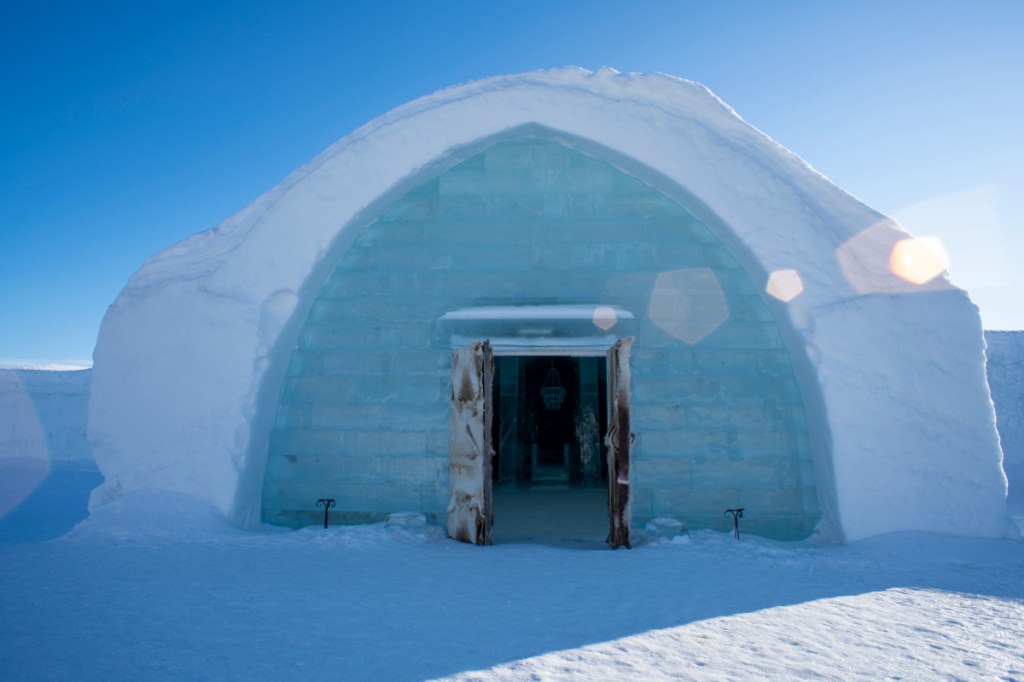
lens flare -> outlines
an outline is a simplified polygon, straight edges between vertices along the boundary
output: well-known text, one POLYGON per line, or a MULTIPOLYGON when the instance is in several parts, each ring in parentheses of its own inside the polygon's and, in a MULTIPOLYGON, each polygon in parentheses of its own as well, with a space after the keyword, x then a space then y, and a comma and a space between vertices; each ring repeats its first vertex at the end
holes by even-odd
POLYGON ((776 298, 784 302, 789 302, 801 294, 804 288, 801 277, 797 271, 793 269, 785 269, 772 272, 767 282, 766 289, 767 293, 776 298))
POLYGON ((13 456, 4 458, 3 470, 0 474, 0 519, 19 505, 49 476, 51 468, 45 432, 37 414, 31 393, 22 379, 22 373, 16 370, 3 378, 2 383, 6 384, 0 392, 4 398, 0 411, 13 416, 9 438, 13 456))
POLYGON ((911 293, 946 289, 951 286, 945 279, 938 277, 949 265, 944 248, 936 238, 917 239, 911 237, 891 220, 885 219, 866 228, 838 248, 836 254, 836 260, 846 280, 855 292, 867 294, 911 293))
POLYGON ((691 345, 698 343, 716 330, 729 318, 729 307, 717 277, 712 270, 704 267, 663 272, 657 277, 648 308, 648 315, 652 322, 670 335, 691 345))
POLYGON ((893 247, 889 260, 889 269, 897 276, 909 282, 919 285, 924 284, 939 276, 949 268, 949 259, 941 240, 935 237, 902 239, 893 247))
POLYGON ((614 309, 607 306, 600 306, 595 308, 593 315, 593 324, 597 327, 604 331, 608 331, 617 324, 618 320, 614 309))

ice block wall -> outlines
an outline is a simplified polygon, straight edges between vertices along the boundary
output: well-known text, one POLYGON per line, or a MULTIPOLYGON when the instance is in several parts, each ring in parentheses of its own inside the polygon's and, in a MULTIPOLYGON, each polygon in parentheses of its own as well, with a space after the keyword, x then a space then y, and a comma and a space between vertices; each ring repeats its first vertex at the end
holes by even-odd
POLYGON ((744 529, 780 539, 809 535, 819 516, 803 401, 779 332, 759 290, 711 231, 675 202, 610 165, 550 140, 527 139, 498 143, 405 195, 369 226, 343 258, 319 294, 292 353, 270 441, 262 495, 263 519, 277 524, 300 525, 323 519, 315 500, 333 496, 344 520, 374 520, 391 511, 416 510, 443 518, 448 496, 448 433, 450 351, 433 340, 436 320, 448 311, 475 306, 609 304, 631 311, 636 318, 632 365, 634 452, 632 517, 635 525, 657 516, 673 515, 693 527, 727 528, 723 509, 744 506, 744 529))

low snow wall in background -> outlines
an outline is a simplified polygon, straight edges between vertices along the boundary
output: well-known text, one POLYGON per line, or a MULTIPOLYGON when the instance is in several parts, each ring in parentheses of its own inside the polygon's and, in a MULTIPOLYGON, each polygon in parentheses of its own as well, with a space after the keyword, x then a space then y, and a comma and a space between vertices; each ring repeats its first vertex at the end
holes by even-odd
POLYGON ((1010 482, 1009 493, 1010 508, 1024 509, 1024 331, 985 331, 987 370, 990 389, 997 416, 997 425, 1004 457, 1004 469, 1010 482))
POLYGON ((87 422, 92 370, 69 371, 17 370, 0 370, 0 459, 46 459, 53 463, 93 462, 93 453, 87 437, 87 422))

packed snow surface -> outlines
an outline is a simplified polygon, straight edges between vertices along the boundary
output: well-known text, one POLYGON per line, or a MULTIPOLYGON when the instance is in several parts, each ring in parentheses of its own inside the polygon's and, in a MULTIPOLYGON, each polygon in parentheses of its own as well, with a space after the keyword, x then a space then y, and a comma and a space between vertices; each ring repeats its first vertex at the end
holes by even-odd
POLYGON ((997 415, 997 421, 1005 463, 1017 466, 1024 466, 1024 331, 986 331, 987 376, 997 415))
POLYGON ((69 530, 73 522, 44 510, 56 500, 65 499, 72 502, 83 502, 91 489, 102 483, 86 433, 91 371, 65 371, 0 369, 0 545, 16 540, 20 534, 15 527, 27 520, 37 529, 37 536, 55 537, 69 530), (27 510, 43 511, 42 519, 27 510))
MULTIPOLYGON (((129 495, 99 510, 63 538, 0 547, 0 678, 14 680, 407 680, 908 679, 1024 679, 1024 543, 1010 540, 952 538, 911 532, 888 535, 847 545, 788 544, 708 532, 639 542, 633 550, 586 549, 518 542, 479 547, 448 540, 441 529, 370 526, 244 531, 227 524, 216 510, 182 496, 162 492, 129 495)), ((50 514, 84 514, 84 509, 53 499, 50 514)), ((24 537, 32 536, 32 519, 23 520, 24 537)))
POLYGON ((0 369, 0 458, 5 458, 73 461, 93 460, 92 450, 86 435, 91 376, 91 370, 64 371, 0 369))
POLYGON ((1004 456, 1003 467, 1009 480, 1008 502, 1012 509, 1024 507, 1024 331, 985 331, 988 381, 997 416, 997 424, 1004 456))

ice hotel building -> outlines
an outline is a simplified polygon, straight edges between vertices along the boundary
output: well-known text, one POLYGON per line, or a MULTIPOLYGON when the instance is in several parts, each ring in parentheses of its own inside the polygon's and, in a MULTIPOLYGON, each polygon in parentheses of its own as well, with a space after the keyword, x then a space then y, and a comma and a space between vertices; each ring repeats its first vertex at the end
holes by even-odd
POLYGON ((949 280, 934 249, 840 189, 742 119, 702 85, 662 75, 564 69, 485 79, 434 93, 387 113, 339 141, 226 222, 155 255, 133 276, 105 317, 95 354, 89 434, 106 483, 93 494, 93 506, 133 490, 157 488, 204 498, 238 525, 320 523, 319 499, 334 499, 333 522, 369 522, 403 510, 421 513, 459 539, 486 544, 502 518, 502 491, 547 486, 550 491, 598 491, 610 542, 621 547, 649 520, 669 516, 692 528, 728 528, 724 510, 744 507, 744 531, 780 539, 802 539, 814 533, 845 541, 902 529, 991 536, 1007 532, 1001 453, 984 371, 984 344, 977 308, 949 280))

